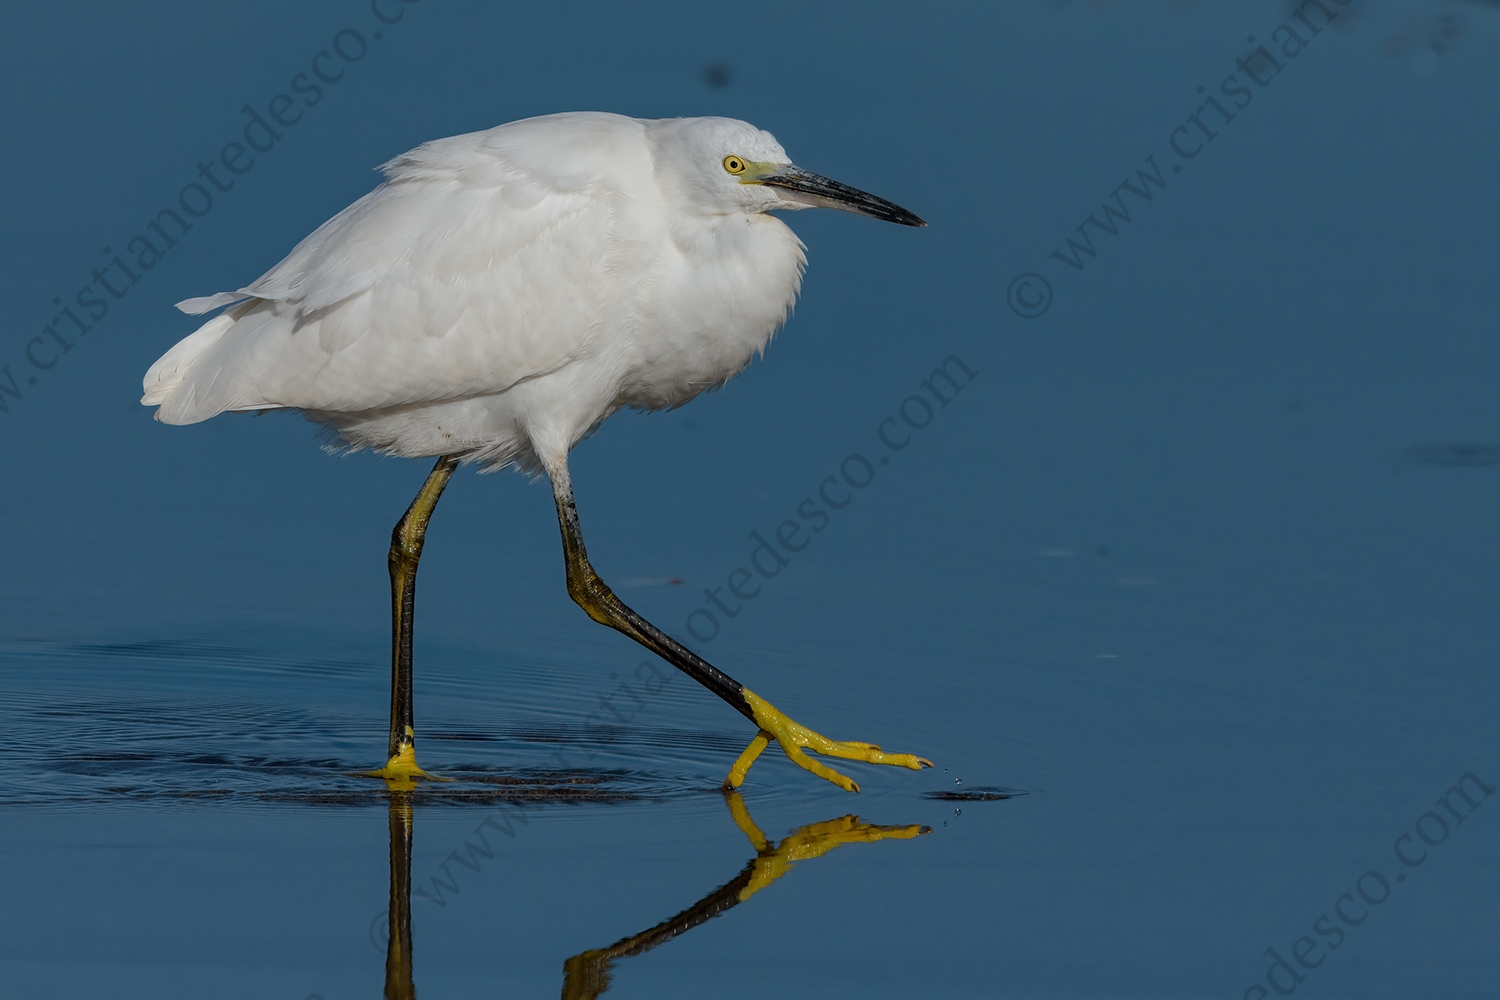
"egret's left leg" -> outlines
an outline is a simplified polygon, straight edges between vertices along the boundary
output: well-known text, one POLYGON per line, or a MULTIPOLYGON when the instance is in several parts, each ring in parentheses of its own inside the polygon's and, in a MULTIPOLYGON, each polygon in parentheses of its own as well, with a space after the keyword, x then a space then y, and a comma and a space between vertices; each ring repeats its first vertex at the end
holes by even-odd
POLYGON ((743 781, 747 770, 772 739, 776 741, 794 763, 848 791, 859 791, 853 780, 811 759, 805 751, 852 760, 901 766, 916 770, 933 765, 928 760, 911 754, 885 752, 872 743, 833 741, 793 721, 770 704, 651 624, 618 598, 593 569, 588 560, 566 466, 559 464, 549 469, 557 505, 566 562, 568 594, 595 620, 618 630, 654 652, 714 692, 758 726, 758 734, 735 763, 724 783, 725 790, 738 787, 743 781))
POLYGON ((367 774, 398 784, 409 783, 419 778, 433 778, 416 764, 415 750, 412 655, 416 574, 428 524, 443 491, 461 460, 455 456, 444 456, 439 459, 423 486, 393 530, 388 562, 392 591, 392 675, 391 714, 387 766, 367 774))

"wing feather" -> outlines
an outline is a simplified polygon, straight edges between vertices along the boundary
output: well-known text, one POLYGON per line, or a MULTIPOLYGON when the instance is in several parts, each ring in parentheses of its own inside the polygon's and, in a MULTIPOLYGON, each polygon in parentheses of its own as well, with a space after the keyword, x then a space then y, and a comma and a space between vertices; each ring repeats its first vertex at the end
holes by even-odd
MULTIPOLYGON (((620 273, 616 220, 650 179, 652 168, 634 119, 599 114, 561 130, 554 115, 426 144, 386 164, 387 181, 309 234, 287 257, 250 286, 180 303, 187 312, 230 306, 162 357, 146 375, 144 403, 159 404, 159 420, 192 424, 223 411, 287 407, 326 411, 360 411, 494 393, 592 354, 611 294, 628 285, 629 275, 620 273), (560 150, 549 130, 565 132, 575 148, 560 150)), ((639 234, 631 245, 639 260, 639 234)))

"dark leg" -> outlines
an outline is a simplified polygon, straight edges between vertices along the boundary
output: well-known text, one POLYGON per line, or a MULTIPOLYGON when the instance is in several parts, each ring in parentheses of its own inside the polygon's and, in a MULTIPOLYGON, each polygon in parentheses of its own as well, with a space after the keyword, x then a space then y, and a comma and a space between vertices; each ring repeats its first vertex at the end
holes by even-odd
POLYGON ((617 629, 693 677, 752 721, 754 716, 742 685, 661 631, 622 602, 596 573, 588 561, 574 501, 570 490, 556 492, 567 571, 567 585, 570 596, 596 621, 617 629))
POLYGON ((808 749, 824 755, 911 768, 918 771, 932 762, 910 754, 886 753, 874 744, 832 741, 791 720, 773 706, 651 624, 622 602, 595 572, 588 560, 566 466, 550 468, 563 540, 569 595, 596 621, 616 629, 665 659, 718 695, 759 727, 757 735, 730 771, 724 785, 727 790, 739 786, 753 761, 774 739, 796 764, 851 792, 859 789, 852 780, 809 758, 804 751, 808 749))
POLYGON ((388 562, 392 591, 392 674, 391 717, 387 766, 372 774, 391 780, 405 781, 428 776, 415 763, 412 652, 414 604, 416 575, 427 527, 438 500, 460 460, 456 457, 445 456, 440 458, 413 502, 394 528, 388 562))

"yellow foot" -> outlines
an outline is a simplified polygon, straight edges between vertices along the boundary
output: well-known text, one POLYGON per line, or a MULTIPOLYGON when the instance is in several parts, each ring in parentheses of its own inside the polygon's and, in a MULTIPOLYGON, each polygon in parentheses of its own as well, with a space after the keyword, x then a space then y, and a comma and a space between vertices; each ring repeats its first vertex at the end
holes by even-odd
POLYGON ((860 789, 853 780, 811 759, 804 751, 809 750, 822 755, 879 764, 897 765, 915 770, 933 766, 931 761, 911 754, 883 752, 878 745, 860 742, 843 742, 831 740, 795 722, 748 689, 742 689, 742 695, 751 709, 760 731, 732 766, 723 786, 726 791, 739 787, 756 758, 774 739, 794 763, 848 791, 856 792, 860 789))
POLYGON ((405 743, 396 755, 391 756, 386 766, 380 769, 360 772, 361 776, 384 779, 391 789, 411 788, 420 779, 435 781, 448 781, 452 780, 426 772, 417 763, 413 744, 405 743))

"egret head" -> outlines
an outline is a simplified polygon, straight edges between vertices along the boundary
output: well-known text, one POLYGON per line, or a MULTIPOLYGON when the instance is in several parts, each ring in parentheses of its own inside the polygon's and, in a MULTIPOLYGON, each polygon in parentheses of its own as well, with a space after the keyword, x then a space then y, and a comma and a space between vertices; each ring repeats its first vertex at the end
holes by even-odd
POLYGON ((904 225, 925 226, 924 220, 895 204, 855 188, 794 166, 782 147, 771 134, 736 119, 707 117, 660 120, 647 125, 657 171, 667 189, 686 204, 707 214, 758 213, 781 209, 794 210, 812 207, 834 208, 904 225))

